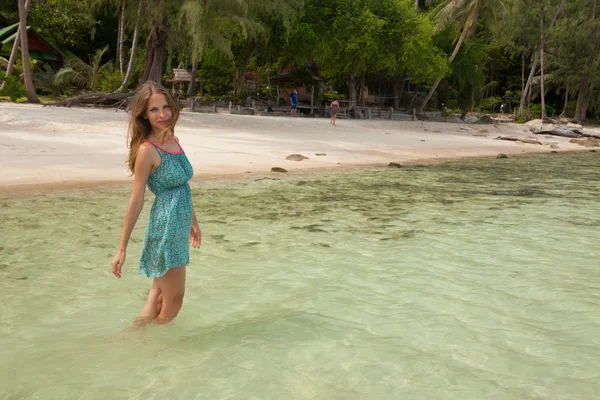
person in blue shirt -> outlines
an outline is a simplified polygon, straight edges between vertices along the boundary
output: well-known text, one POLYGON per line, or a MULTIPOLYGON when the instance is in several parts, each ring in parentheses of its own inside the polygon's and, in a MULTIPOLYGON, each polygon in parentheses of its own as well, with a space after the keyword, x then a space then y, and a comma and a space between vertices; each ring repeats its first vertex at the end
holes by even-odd
POLYGON ((290 95, 291 105, 291 116, 294 117, 296 116, 297 108, 298 108, 297 95, 298 94, 296 89, 294 88, 290 95))

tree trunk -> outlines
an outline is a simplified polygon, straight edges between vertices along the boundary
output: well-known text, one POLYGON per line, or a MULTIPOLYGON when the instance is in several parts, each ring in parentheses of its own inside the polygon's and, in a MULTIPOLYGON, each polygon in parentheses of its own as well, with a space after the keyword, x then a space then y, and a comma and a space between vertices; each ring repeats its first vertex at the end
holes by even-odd
POLYGON ((393 93, 394 97, 393 102, 393 106, 394 110, 399 108, 400 88, 400 82, 404 83, 404 81, 400 80, 402 81, 393 80, 392 83, 393 93))
MULTIPOLYGON (((523 50, 521 54, 521 93, 523 93, 525 89, 525 68, 526 50, 528 42, 527 30, 527 21, 528 13, 524 13, 523 30, 523 50)), ((528 1, 526 1, 525 4, 526 8, 528 5, 528 1)))
POLYGON ((28 44, 27 31, 26 27, 27 11, 25 8, 25 0, 18 0, 19 18, 20 27, 25 28, 20 30, 21 40, 21 48, 23 69, 24 81, 26 89, 26 93, 27 101, 31 103, 40 103, 35 93, 32 78, 32 76, 29 64, 29 57, 28 44))
POLYGON ((579 123, 585 122, 589 100, 589 96, 588 96, 590 84, 588 74, 584 74, 584 76, 581 81, 577 99, 577 103, 576 108, 574 120, 579 123))
POLYGON ((198 56, 196 51, 194 49, 192 57, 192 64, 191 79, 187 94, 188 96, 192 96, 196 95, 196 89, 197 69, 198 63, 197 56, 198 56))
POLYGON ((163 66, 167 40, 168 36, 168 32, 163 24, 163 19, 161 15, 157 15, 156 19, 151 19, 152 15, 149 10, 146 10, 149 16, 148 22, 150 30, 146 51, 145 68, 142 80, 146 81, 150 80, 161 84, 162 80, 163 66))
MULTIPOLYGON (((545 103, 544 80, 544 53, 543 36, 541 36, 541 41, 542 45, 540 49, 540 65, 541 69, 540 82, 541 88, 540 86, 541 106, 541 113, 542 125, 545 117, 545 103)), ((540 12, 540 32, 543 32, 543 6, 540 12)))
POLYGON ((522 90, 519 111, 519 116, 523 116, 525 109, 526 103, 529 104, 531 97, 531 93, 530 89, 537 66, 539 60, 537 51, 534 55, 534 57, 531 69, 523 91, 522 90))
MULTIPOLYGON (((21 34, 20 35, 21 29, 21 25, 19 24, 9 59, 5 76, 8 76, 12 74, 16 60, 19 46, 20 46, 21 34)), ((25 5, 25 12, 27 15, 30 3, 30 0, 26 0, 25 5)), ((5 83, 3 80, 0 86, 0 91, 4 89, 5 83)))
POLYGON ((238 96, 242 95, 243 86, 245 82, 247 67, 249 61, 251 57, 248 55, 243 59, 241 67, 242 67, 241 71, 236 68, 234 63, 235 72, 234 81, 234 93, 238 96))
MULTIPOLYGON (((437 87, 443 78, 441 75, 435 82, 426 96, 426 97, 418 108, 416 113, 420 114, 422 113, 426 105, 430 99, 437 88, 437 87)), ((464 27, 464 28, 461 34, 452 54, 449 59, 449 64, 451 64, 460 49, 468 31, 470 27, 464 27)), ((476 14, 475 22, 476 24, 477 16, 476 14)))
MULTIPOLYGON (((530 72, 528 80, 523 91, 522 92, 519 110, 519 115, 523 115, 526 99, 531 99, 531 88, 533 77, 539 61, 537 50, 534 54, 534 58, 530 72)), ((545 42, 550 35, 551 32, 556 21, 562 12, 565 6, 566 0, 561 0, 561 2, 555 13, 551 22, 548 28, 545 33, 541 37, 540 47, 544 47, 545 42)))
POLYGON ((525 50, 523 50, 522 57, 521 56, 522 65, 521 72, 522 84, 521 93, 525 92, 524 91, 525 83, 525 50))
POLYGON ((418 94, 420 83, 418 83, 415 88, 414 93, 412 97, 411 102, 409 108, 411 111, 413 108, 413 106, 415 101, 418 94))
POLYGON ((360 97, 359 102, 361 106, 365 106, 366 88, 365 76, 365 72, 363 71, 360 76, 360 97))
POLYGON ((347 80, 349 92, 348 116, 352 110, 354 110, 354 114, 356 118, 362 118, 362 114, 357 109, 358 92, 360 81, 360 77, 358 77, 352 73, 348 73, 347 80))
POLYGON ((347 82, 349 91, 349 98, 350 102, 349 106, 349 110, 353 109, 356 105, 357 95, 357 86, 356 77, 351 73, 349 73, 347 78, 347 82))
POLYGON ((280 102, 280 87, 278 84, 276 87, 277 95, 276 107, 277 106, 279 106, 280 102))
POLYGON ((143 0, 139 0, 137 13, 136 18, 136 23, 134 31, 133 41, 131 51, 129 62, 127 70, 125 77, 121 86, 116 92, 122 92, 126 90, 132 75, 135 62, 136 54, 139 32, 139 27, 140 23, 143 0))
POLYGON ((567 113, 568 104, 569 94, 569 86, 567 82, 565 90, 565 99, 563 108, 562 112, 560 116, 562 117, 566 117, 567 113))
MULTIPOLYGON (((580 85, 577 99, 577 103, 575 115, 575 120, 582 124, 585 122, 590 95, 592 91, 592 86, 590 82, 590 69, 594 62, 596 52, 598 43, 598 36, 600 36, 600 23, 597 23, 597 29, 592 31, 592 37, 590 45, 590 52, 586 61, 586 70, 582 78, 580 85)), ((597 4, 598 0, 595 0, 593 5, 592 16, 592 22, 596 21, 597 4)))
POLYGON ((405 74, 401 80, 400 85, 399 83, 400 89, 398 95, 398 104, 393 108, 399 108, 403 95, 405 89, 407 76, 405 74))
POLYGON ((117 61, 121 75, 122 75, 124 71, 123 64, 123 55, 124 33, 124 26, 125 14, 126 0, 123 0, 121 9, 120 9, 118 17, 118 32, 117 55, 117 61))
POLYGON ((394 98, 393 105, 394 109, 398 109, 399 107, 400 101, 402 97, 407 77, 405 74, 400 80, 394 79, 392 81, 393 92, 394 98))
POLYGON ((418 11, 419 9, 419 0, 415 0, 415 11, 418 11))

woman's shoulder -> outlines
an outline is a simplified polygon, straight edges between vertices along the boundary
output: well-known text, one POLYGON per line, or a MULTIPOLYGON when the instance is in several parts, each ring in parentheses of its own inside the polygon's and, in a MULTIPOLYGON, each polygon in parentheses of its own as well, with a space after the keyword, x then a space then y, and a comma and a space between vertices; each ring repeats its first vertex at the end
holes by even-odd
POLYGON ((144 140, 139 146, 139 152, 143 152, 145 153, 151 151, 151 150, 154 151, 156 150, 153 150, 154 146, 150 141, 144 140))
POLYGON ((158 154, 157 150, 154 145, 154 144, 149 141, 144 141, 139 145, 137 157, 140 158, 140 157, 144 158, 155 159, 158 154))

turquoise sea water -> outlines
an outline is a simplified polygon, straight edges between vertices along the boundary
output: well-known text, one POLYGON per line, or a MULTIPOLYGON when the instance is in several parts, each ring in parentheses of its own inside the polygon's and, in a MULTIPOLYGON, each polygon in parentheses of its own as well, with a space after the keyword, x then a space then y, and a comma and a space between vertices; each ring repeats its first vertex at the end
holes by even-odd
POLYGON ((150 193, 130 245, 123 279, 117 280, 109 273, 109 262, 117 245, 130 188, 103 189, 0 199, 0 399, 596 399, 600 394, 600 152, 500 160, 471 161, 350 173, 332 173, 306 179, 263 180, 232 183, 193 183, 194 202, 204 235, 202 250, 192 252, 183 311, 172 325, 122 334, 141 309, 151 281, 137 274, 139 251, 151 202, 150 193))

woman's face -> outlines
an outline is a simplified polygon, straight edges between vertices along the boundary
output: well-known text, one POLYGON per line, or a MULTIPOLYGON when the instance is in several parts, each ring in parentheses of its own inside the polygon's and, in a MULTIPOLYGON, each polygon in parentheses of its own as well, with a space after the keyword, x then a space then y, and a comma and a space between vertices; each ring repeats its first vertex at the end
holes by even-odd
POLYGON ((161 93, 153 93, 150 97, 147 103, 146 112, 146 117, 150 124, 153 132, 157 133, 163 130, 169 123, 172 117, 172 111, 168 103, 165 95, 161 93))

